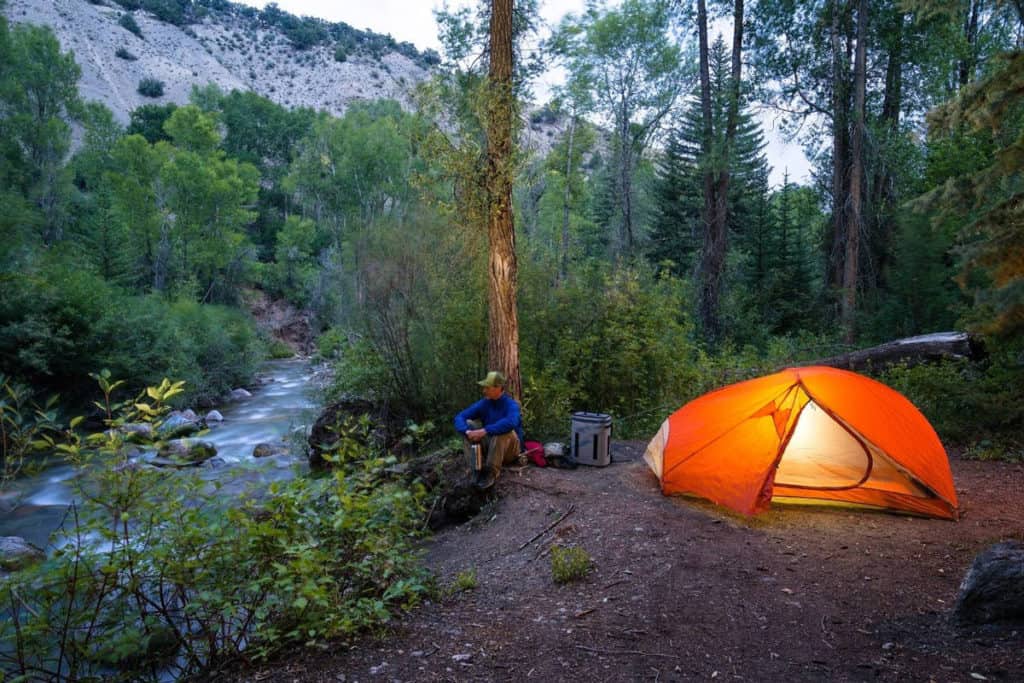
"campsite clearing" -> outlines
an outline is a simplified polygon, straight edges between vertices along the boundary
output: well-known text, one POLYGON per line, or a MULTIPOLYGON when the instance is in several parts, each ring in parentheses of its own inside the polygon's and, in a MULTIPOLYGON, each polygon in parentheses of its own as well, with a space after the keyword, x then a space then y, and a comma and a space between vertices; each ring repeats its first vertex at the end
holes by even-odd
POLYGON ((475 568, 478 586, 415 609, 383 635, 366 637, 328 652, 301 652, 226 678, 251 681, 667 681, 690 680, 775 681, 1024 681, 1024 625, 957 630, 948 622, 960 581, 977 552, 1002 539, 1024 540, 1024 465, 961 460, 953 454, 951 462, 962 518, 956 522, 837 507, 777 505, 757 517, 744 517, 696 498, 665 498, 642 458, 645 442, 613 442, 614 463, 609 467, 568 470, 529 467, 505 472, 497 485, 499 498, 474 521, 439 533, 427 546, 427 560, 445 586, 475 568), (551 576, 550 549, 553 544, 582 547, 593 559, 594 569, 584 580, 556 585, 551 576))

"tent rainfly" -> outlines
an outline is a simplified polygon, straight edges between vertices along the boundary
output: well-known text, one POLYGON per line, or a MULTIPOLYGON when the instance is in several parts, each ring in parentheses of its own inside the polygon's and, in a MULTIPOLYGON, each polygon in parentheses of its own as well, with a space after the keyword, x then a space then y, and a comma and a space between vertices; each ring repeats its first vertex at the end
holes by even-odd
POLYGON ((772 500, 811 499, 869 506, 947 519, 957 519, 958 504, 947 455, 930 423, 905 397, 885 385, 855 373, 827 367, 790 368, 771 375, 727 386, 699 397, 668 417, 648 446, 643 458, 660 480, 663 494, 693 494, 748 515, 765 511, 772 500))

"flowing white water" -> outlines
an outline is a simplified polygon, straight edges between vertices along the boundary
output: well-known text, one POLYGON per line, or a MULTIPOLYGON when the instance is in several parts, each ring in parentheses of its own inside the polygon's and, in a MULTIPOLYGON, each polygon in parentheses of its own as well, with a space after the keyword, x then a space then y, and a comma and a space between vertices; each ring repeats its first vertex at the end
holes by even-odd
MULTIPOLYGON (((246 486, 259 486, 291 476, 295 466, 302 463, 303 457, 284 455, 258 459, 252 457, 253 448, 260 443, 277 444, 289 440, 295 431, 301 440, 316 416, 312 393, 314 368, 305 360, 280 360, 266 362, 259 373, 261 383, 250 398, 238 399, 216 408, 224 417, 223 423, 211 423, 209 433, 198 438, 215 444, 218 455, 211 465, 202 469, 203 479, 221 481, 225 493, 242 491, 246 486)), ((73 482, 77 470, 67 465, 56 465, 34 476, 21 478, 11 484, 7 490, 0 490, 0 536, 20 536, 41 548, 49 545, 51 535, 59 529, 75 496, 73 482)))

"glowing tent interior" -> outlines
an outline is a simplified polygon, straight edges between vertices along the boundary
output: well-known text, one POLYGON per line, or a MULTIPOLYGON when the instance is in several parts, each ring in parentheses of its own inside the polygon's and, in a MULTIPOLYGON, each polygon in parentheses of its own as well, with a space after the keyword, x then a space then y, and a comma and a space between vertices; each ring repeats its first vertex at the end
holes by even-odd
POLYGON ((748 515, 764 511, 773 499, 812 499, 863 505, 956 520, 958 505, 947 454, 928 420, 902 395, 878 382, 851 372, 825 367, 791 368, 771 375, 731 385, 696 398, 668 417, 648 446, 644 458, 661 482, 663 494, 694 494, 748 515))

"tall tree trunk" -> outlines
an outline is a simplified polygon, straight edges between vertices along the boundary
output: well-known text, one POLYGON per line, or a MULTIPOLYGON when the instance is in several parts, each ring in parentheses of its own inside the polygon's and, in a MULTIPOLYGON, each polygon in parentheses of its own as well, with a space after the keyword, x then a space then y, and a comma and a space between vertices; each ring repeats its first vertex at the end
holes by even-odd
POLYGON ((567 278, 569 253, 570 222, 571 179, 575 132, 577 120, 575 111, 570 117, 569 125, 563 198, 563 211, 561 237, 561 252, 559 276, 559 282, 565 282, 567 278))
POLYGON ((626 254, 631 254, 633 247, 632 204, 632 147, 629 129, 629 118, 625 111, 626 108, 624 104, 620 116, 618 135, 620 139, 620 200, 622 224, 619 242, 626 254))
MULTIPOLYGON (((877 259, 876 270, 879 286, 884 285, 891 254, 894 229, 892 207, 896 204, 895 189, 895 180, 891 166, 883 160, 879 160, 875 165, 871 190, 870 206, 874 219, 871 233, 875 236, 877 259)), ((897 11, 892 28, 895 41, 890 48, 887 62, 885 88, 881 116, 882 127, 890 142, 898 134, 900 110, 902 105, 903 39, 905 16, 902 12, 897 11)))
POLYGON ((699 312, 705 332, 710 339, 717 340, 721 333, 721 323, 719 313, 721 289, 728 244, 728 228, 729 210, 728 199, 733 148, 738 124, 741 79, 744 6, 743 0, 736 0, 734 7, 734 29, 731 59, 731 78, 727 95, 726 129, 722 138, 722 149, 715 150, 715 135, 712 119, 706 9, 704 0, 698 0, 698 23, 700 51, 701 106, 703 123, 705 160, 708 165, 704 175, 705 236, 700 267, 700 293, 699 312))
POLYGON ((486 182, 488 209, 489 266, 489 332, 488 347, 489 367, 504 372, 508 379, 507 391, 521 401, 521 384, 519 354, 517 306, 517 269, 512 204, 513 42, 512 30, 513 0, 492 0, 490 24, 490 58, 489 71, 490 105, 488 109, 486 182))
POLYGON ((720 289, 720 271, 717 263, 724 260, 724 244, 717 233, 716 167, 718 163, 714 158, 716 151, 712 113, 706 4, 704 0, 698 0, 699 71, 701 95, 702 135, 701 146, 704 168, 702 172, 704 237, 698 273, 698 313, 706 336, 714 341, 719 337, 720 325, 718 306, 720 289))
POLYGON ((967 52, 965 57, 958 62, 958 86, 962 88, 972 81, 977 59, 977 50, 978 28, 980 8, 983 0, 970 0, 965 8, 964 25, 964 36, 967 47, 967 52))
POLYGON ((848 188, 847 175, 849 167, 848 130, 848 104, 847 75, 848 55, 843 46, 841 27, 842 6, 840 0, 832 0, 831 34, 832 70, 832 126, 833 138, 832 161, 832 214, 830 227, 831 237, 827 263, 827 281, 834 290, 842 287, 844 255, 846 215, 848 206, 848 188))
POLYGON ((852 343, 855 338, 855 319, 859 273, 860 243, 863 227, 862 204, 862 181, 864 173, 865 112, 866 92, 866 48, 868 15, 867 0, 858 0, 857 19, 857 38, 854 71, 854 92, 853 128, 851 138, 851 160, 849 194, 849 215, 846 231, 846 245, 844 261, 841 319, 846 343, 852 343))

